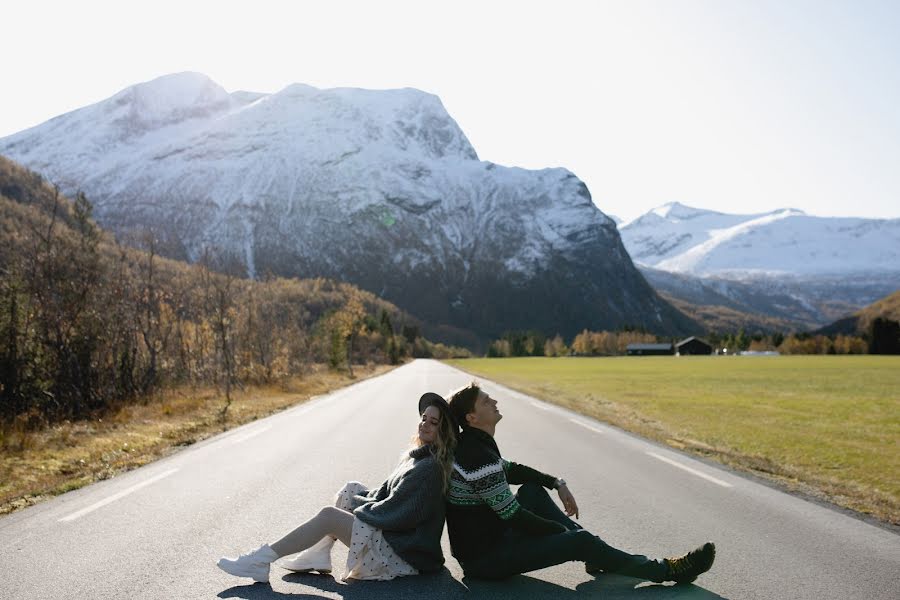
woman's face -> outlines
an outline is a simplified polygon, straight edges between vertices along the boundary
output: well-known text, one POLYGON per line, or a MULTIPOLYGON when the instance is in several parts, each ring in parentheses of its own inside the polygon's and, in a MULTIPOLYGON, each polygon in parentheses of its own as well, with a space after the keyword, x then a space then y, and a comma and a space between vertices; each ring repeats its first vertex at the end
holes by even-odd
POLYGON ((427 407, 422 414, 418 429, 418 436, 420 441, 424 444, 429 444, 434 442, 437 438, 440 424, 441 416, 440 410, 436 407, 432 405, 427 407))

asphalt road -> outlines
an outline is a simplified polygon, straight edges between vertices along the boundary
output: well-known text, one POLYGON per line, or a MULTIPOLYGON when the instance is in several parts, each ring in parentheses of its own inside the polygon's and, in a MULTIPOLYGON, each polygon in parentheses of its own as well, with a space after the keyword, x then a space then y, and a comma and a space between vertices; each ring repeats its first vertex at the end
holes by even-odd
POLYGON ((437 362, 418 360, 381 377, 365 381, 188 448, 164 460, 0 519, 0 599, 12 599, 343 598, 560 598, 593 597, 609 599, 900 599, 900 535, 836 511, 798 498, 483 380, 505 417, 498 426, 497 441, 505 457, 567 479, 581 509, 581 524, 617 547, 654 556, 680 554, 709 539, 717 543, 718 555, 713 569, 690 586, 655 585, 620 576, 587 576, 580 563, 564 564, 497 583, 466 579, 451 556, 445 532, 446 567, 441 573, 386 582, 340 582, 346 550, 338 544, 334 552, 335 576, 298 575, 274 567, 270 586, 232 577, 215 567, 219 555, 232 555, 275 539, 315 513, 346 480, 357 480, 374 487, 389 474, 416 429, 416 400, 423 391, 445 392, 470 380, 466 374, 437 362))

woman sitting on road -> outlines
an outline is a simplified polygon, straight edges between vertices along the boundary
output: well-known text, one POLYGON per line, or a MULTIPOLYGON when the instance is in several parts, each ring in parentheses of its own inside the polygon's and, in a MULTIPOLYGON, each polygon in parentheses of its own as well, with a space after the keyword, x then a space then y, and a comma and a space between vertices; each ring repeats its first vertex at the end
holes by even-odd
POLYGON ((376 490, 368 491, 359 482, 349 482, 338 492, 334 506, 323 507, 315 516, 275 542, 264 545, 236 559, 222 558, 216 564, 227 573, 241 577, 250 577, 259 582, 269 582, 270 564, 282 557, 300 552, 298 556, 281 564, 290 571, 327 573, 331 571, 331 548, 337 538, 350 549, 344 579, 386 580, 440 569, 444 561, 440 543, 445 517, 445 495, 452 467, 457 428, 447 402, 438 394, 426 393, 420 398, 418 407, 421 417, 413 446, 387 480, 376 490))

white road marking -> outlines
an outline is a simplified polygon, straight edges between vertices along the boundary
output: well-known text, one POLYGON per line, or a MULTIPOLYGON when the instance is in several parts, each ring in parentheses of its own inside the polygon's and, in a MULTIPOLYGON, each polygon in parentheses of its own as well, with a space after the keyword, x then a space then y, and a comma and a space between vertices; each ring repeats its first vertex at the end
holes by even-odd
POLYGON ((599 428, 575 418, 570 418, 570 421, 579 425, 594 432, 602 434, 606 433, 605 431, 599 428))
POLYGON ((248 440, 256 436, 269 430, 272 426, 271 425, 256 429, 248 433, 236 436, 227 440, 228 445, 234 445, 248 440))
POLYGON ((548 406, 542 403, 540 403, 532 401, 531 403, 533 406, 542 410, 549 411, 553 410, 553 407, 548 406))
POLYGON ((108 497, 96 503, 60 519, 59 522, 70 522, 126 496, 144 487, 171 475, 179 470, 177 468, 166 471, 108 497))
POLYGON ((671 465, 723 487, 729 488, 733 487, 731 484, 706 474, 656 453, 648 451, 647 454, 671 465))

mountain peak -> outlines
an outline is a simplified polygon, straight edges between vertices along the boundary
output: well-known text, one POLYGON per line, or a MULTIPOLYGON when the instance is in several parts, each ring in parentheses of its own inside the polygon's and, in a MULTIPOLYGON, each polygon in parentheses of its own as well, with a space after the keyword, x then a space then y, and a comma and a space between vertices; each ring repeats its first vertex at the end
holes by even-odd
POLYGON ((663 205, 653 209, 650 212, 662 218, 671 220, 676 219, 690 219, 701 215, 714 213, 714 211, 705 210, 687 206, 679 202, 675 201, 663 205))
POLYGON ((330 123, 331 130, 327 136, 327 143, 333 146, 337 140, 344 139, 349 147, 361 148, 365 146, 376 148, 375 152, 398 151, 416 154, 422 152, 432 158, 457 158, 465 160, 478 160, 478 156, 459 126, 449 114, 437 96, 414 88, 379 90, 347 87, 320 89, 303 83, 294 83, 264 98, 261 108, 266 122, 277 121, 300 127, 299 133, 305 138, 324 123, 330 123))
POLYGON ((776 215, 785 217, 792 216, 807 216, 806 212, 802 210, 794 208, 781 208, 783 209, 778 209, 772 213, 776 215))
POLYGON ((183 72, 163 76, 128 87, 100 104, 104 111, 116 117, 115 122, 129 134, 135 133, 176 123, 193 118, 204 117, 219 111, 231 108, 234 102, 231 96, 220 86, 204 74, 195 72, 183 72))
POLYGON ((163 76, 128 87, 109 99, 109 103, 120 106, 128 103, 147 117, 164 117, 183 108, 225 104, 229 103, 230 95, 220 86, 204 74, 195 72, 183 72, 163 76))

